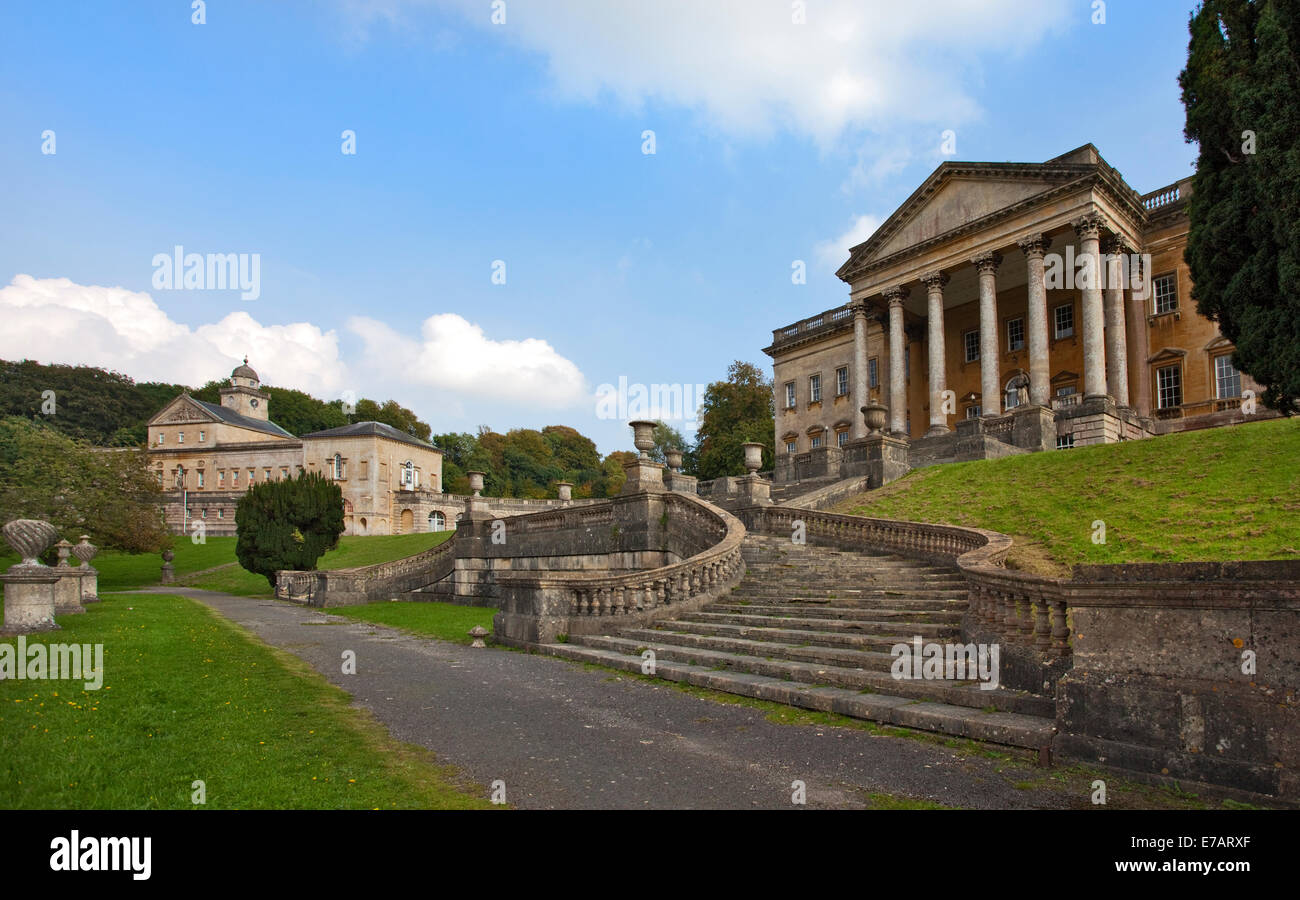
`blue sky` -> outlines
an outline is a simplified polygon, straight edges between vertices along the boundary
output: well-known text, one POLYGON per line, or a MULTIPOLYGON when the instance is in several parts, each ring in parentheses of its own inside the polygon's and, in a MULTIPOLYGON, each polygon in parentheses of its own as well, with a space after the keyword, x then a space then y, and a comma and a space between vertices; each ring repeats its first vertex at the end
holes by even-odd
POLYGON ((1041 161, 1090 141, 1142 193, 1190 175, 1195 149, 1184 143, 1176 77, 1185 59, 1189 2, 1111 0, 1099 25, 1092 0, 879 3, 806 0, 804 24, 795 24, 789 0, 664 0, 659 4, 507 0, 505 24, 491 24, 492 0, 208 1, 201 26, 186 1, 111 4, 7 3, 0 12, 0 271, 0 357, 105 365, 139 378, 199 382, 224 375, 246 351, 266 381, 336 398, 346 391, 410 405, 438 431, 571 424, 595 439, 603 453, 631 445, 625 423, 597 418, 593 393, 601 383, 694 384, 720 379, 734 358, 763 364, 772 329, 845 301, 848 287, 833 276, 849 242, 865 238, 941 161, 941 132, 956 131, 956 160, 1041 161), (237 291, 154 289, 152 259, 179 244, 188 252, 259 254, 260 297, 242 301, 237 291), (791 284, 792 260, 808 264, 807 284, 791 284), (345 128, 356 132, 356 154, 340 152, 345 128), (493 261, 505 261, 506 284, 492 284, 493 261), (644 130, 655 131, 656 153, 642 153, 644 130), (46 130, 54 131, 56 153, 41 153, 46 130))

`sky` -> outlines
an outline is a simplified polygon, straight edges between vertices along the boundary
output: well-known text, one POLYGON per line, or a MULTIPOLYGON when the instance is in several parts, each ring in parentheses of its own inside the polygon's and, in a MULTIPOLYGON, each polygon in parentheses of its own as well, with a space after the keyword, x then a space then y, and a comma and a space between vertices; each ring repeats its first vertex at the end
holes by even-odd
MULTIPOLYGON (((835 269, 945 160, 1043 161, 1089 142, 1143 194, 1191 174, 1196 150, 1185 142, 1177 76, 1185 61, 1190 3, 1177 0, 656 0, 208 0, 125 0, 122 4, 8 0, 0 6, 0 358, 105 366, 136 378, 198 385, 226 375, 246 354, 265 382, 330 398, 397 399, 441 433, 567 424, 594 439, 602 453, 630 447, 637 386, 679 386, 686 400, 740 359, 765 367, 772 330, 848 300, 835 269), (218 281, 220 253, 244 264, 245 287, 218 281), (627 384, 630 408, 600 391, 627 384)), ((691 438, 693 404, 657 411, 691 438)))

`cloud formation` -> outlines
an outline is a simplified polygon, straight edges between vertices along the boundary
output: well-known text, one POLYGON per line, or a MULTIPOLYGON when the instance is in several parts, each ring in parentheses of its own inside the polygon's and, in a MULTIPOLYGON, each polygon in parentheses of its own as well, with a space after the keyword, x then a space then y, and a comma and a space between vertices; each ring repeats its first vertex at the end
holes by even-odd
POLYGON ((119 371, 138 380, 182 383, 197 387, 215 378, 224 378, 246 353, 266 384, 303 390, 328 401, 347 391, 381 400, 391 397, 425 415, 449 408, 459 413, 476 400, 495 402, 498 407, 564 409, 587 404, 589 391, 580 369, 542 339, 492 340, 479 326, 448 312, 429 316, 417 333, 401 333, 375 318, 353 317, 346 329, 361 339, 362 356, 350 362, 341 355, 339 334, 308 322, 265 325, 243 310, 230 313, 218 321, 192 328, 172 320, 148 293, 117 287, 78 284, 66 278, 39 279, 21 273, 0 290, 0 358, 92 365, 119 371))
POLYGON ((868 214, 856 217, 846 231, 834 238, 818 243, 814 249, 817 261, 832 272, 836 270, 848 260, 850 249, 868 239, 882 224, 881 218, 868 214))
POLYGON ((553 89, 564 98, 589 101, 610 97, 632 109, 652 100, 697 110, 703 118, 729 133, 763 133, 782 127, 828 144, 849 129, 890 130, 917 122, 955 127, 979 112, 970 90, 982 60, 1022 52, 1065 25, 1069 16, 1085 14, 1067 0, 931 0, 901 4, 893 0, 692 0, 659 0, 643 3, 611 3, 606 0, 553 0, 506 3, 506 24, 491 24, 492 4, 480 0, 339 0, 348 19, 363 31, 381 21, 395 27, 429 10, 458 12, 465 23, 544 58, 553 89), (804 24, 795 23, 799 8, 804 12, 804 24))

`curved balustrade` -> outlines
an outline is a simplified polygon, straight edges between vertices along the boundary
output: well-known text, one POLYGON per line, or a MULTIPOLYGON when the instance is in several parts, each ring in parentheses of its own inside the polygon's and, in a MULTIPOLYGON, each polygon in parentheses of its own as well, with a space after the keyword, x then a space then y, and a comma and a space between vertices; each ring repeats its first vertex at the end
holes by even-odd
POLYGON ((849 549, 882 550, 956 566, 966 576, 969 592, 968 616, 982 628, 998 634, 1003 642, 1029 648, 1042 657, 1058 658, 1069 655, 1068 598, 1060 580, 1005 569, 1002 565, 1013 540, 1004 534, 980 529, 846 515, 789 507, 742 510, 748 524, 770 534, 793 535, 800 521, 806 538, 816 538, 849 549))
POLYGON ((503 616, 528 617, 538 623, 536 633, 519 642, 556 640, 562 634, 589 633, 648 622, 664 614, 677 616, 730 589, 744 574, 741 546, 746 529, 738 518, 691 495, 665 493, 667 540, 689 550, 698 547, 698 551, 678 562, 642 571, 621 573, 568 571, 500 571, 493 573, 503 595, 503 616))
POLYGON ((324 605, 327 596, 346 602, 363 602, 397 593, 403 593, 434 582, 450 574, 455 562, 455 537, 429 549, 406 558, 365 566, 341 569, 304 571, 283 570, 277 573, 276 597, 312 605, 324 605))

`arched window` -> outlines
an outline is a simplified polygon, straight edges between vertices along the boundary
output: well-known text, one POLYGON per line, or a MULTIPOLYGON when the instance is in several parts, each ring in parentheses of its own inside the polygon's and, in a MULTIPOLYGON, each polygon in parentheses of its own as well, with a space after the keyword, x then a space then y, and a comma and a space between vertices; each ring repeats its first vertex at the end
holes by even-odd
POLYGON ((428 519, 429 531, 434 532, 441 531, 446 529, 446 521, 443 513, 435 510, 429 513, 428 519))
POLYGON ((1018 373, 1008 380, 1004 389, 1004 411, 1009 411, 1020 405, 1018 393, 1018 388, 1022 375, 1018 373))
POLYGON ((411 460, 406 460, 401 467, 401 488, 407 490, 415 490, 417 486, 415 466, 411 460))
POLYGON ((336 453, 331 461, 331 477, 336 480, 341 480, 343 477, 343 464, 341 454, 336 453))

